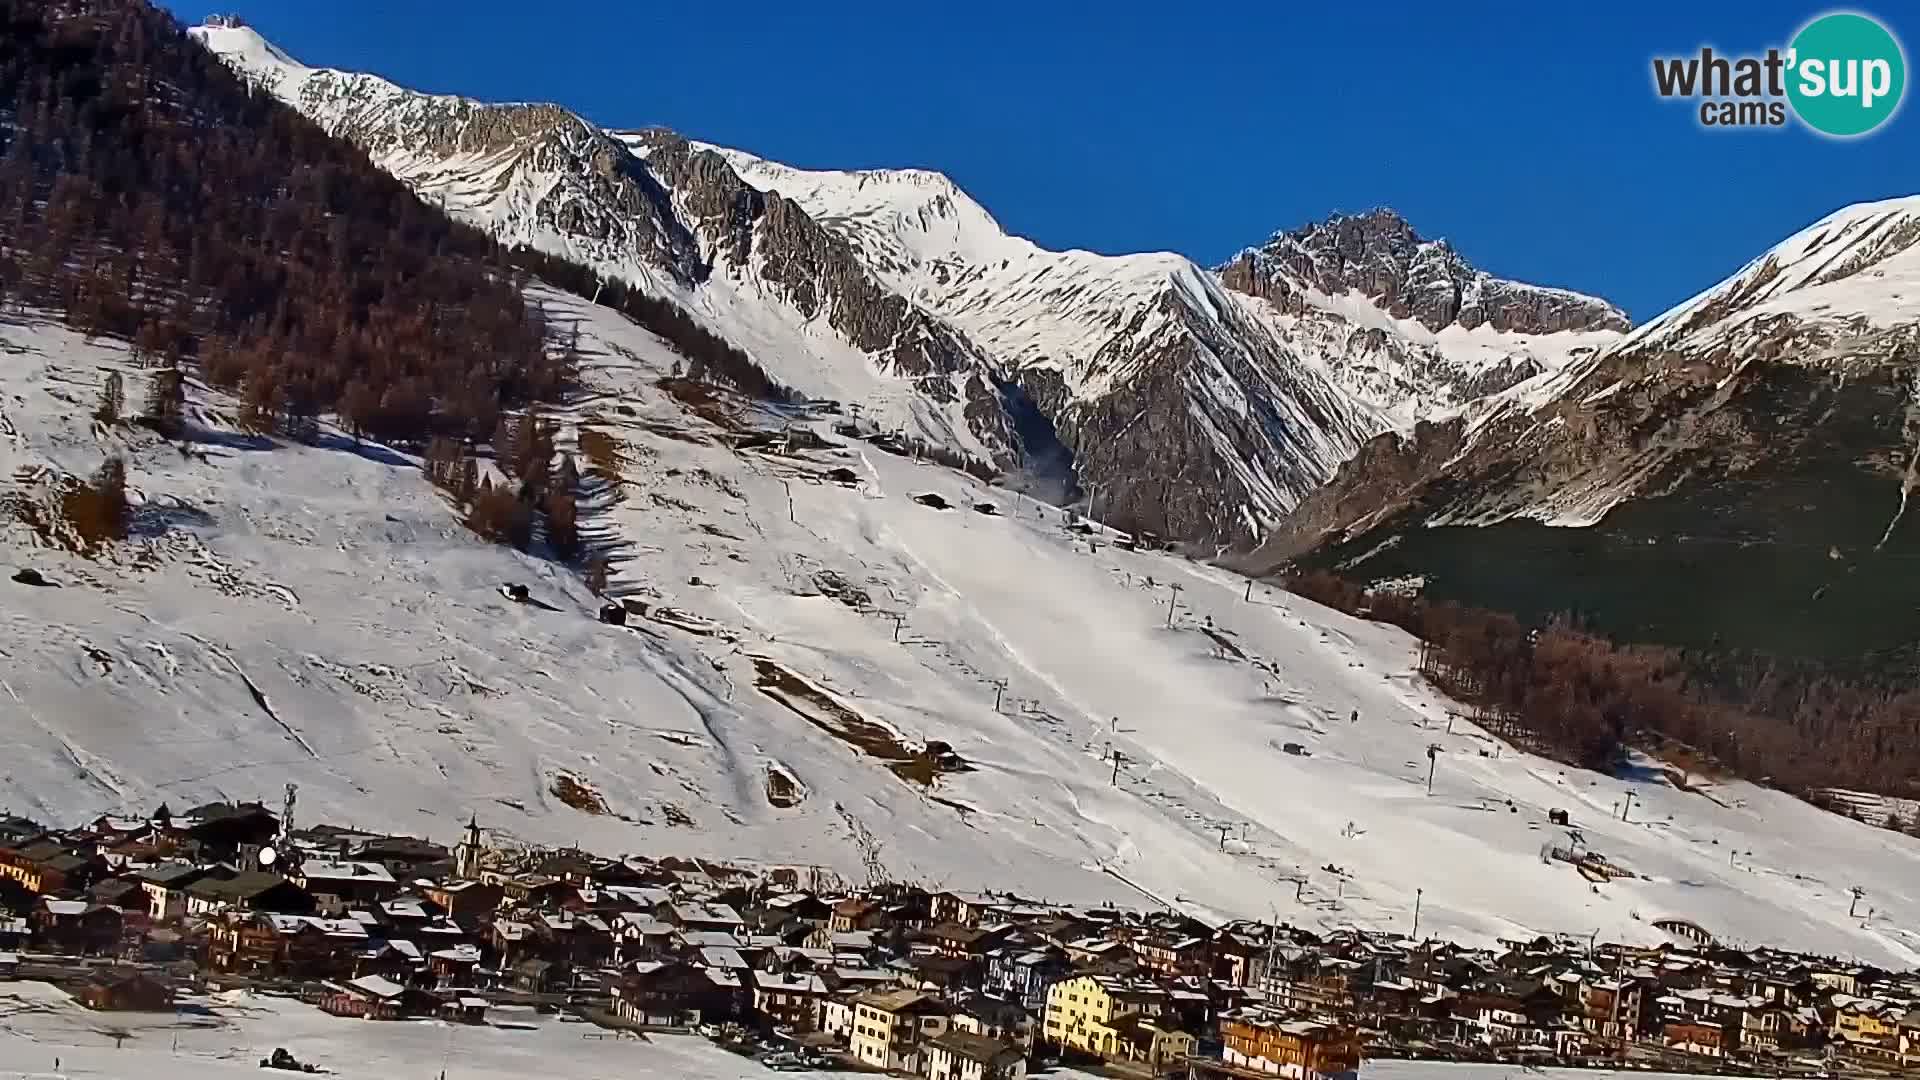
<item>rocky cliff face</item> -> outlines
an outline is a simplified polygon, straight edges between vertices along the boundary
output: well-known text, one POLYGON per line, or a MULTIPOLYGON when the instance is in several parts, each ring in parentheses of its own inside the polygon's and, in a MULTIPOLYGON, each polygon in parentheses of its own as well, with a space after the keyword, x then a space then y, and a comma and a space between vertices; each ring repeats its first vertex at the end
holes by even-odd
POLYGON ((1321 357, 1335 383, 1388 416, 1396 430, 1455 413, 1472 402, 1581 359, 1615 342, 1629 326, 1624 312, 1595 297, 1501 279, 1474 267, 1443 241, 1425 241, 1399 214, 1384 208, 1359 215, 1335 215, 1325 221, 1275 235, 1263 245, 1244 250, 1218 270, 1225 286, 1264 301, 1290 338, 1304 350, 1321 357))
POLYGON ((807 320, 822 319, 889 373, 914 380, 920 391, 938 403, 964 402, 976 432, 1002 451, 996 458, 1002 467, 1013 467, 1011 427, 988 375, 992 369, 986 357, 965 336, 887 287, 863 264, 845 238, 815 222, 798 202, 746 185, 724 157, 663 128, 620 136, 670 187, 691 226, 724 263, 756 276, 776 290, 807 320))
POLYGON ((1514 610, 1539 618, 1570 610, 1616 633, 1688 644, 1730 643, 1802 655, 1861 657, 1920 639, 1920 590, 1906 566, 1920 555, 1920 530, 1908 509, 1920 443, 1920 200, 1900 200, 1846 209, 1787 240, 1717 287, 1574 367, 1479 403, 1449 422, 1370 442, 1323 488, 1301 503, 1247 565, 1264 572, 1287 561, 1334 566, 1366 578, 1421 576, 1432 595, 1514 610))
POLYGON ((1344 390, 1322 362, 1250 300, 1223 287, 1218 278, 1174 253, 1117 256, 1051 251, 1005 232, 986 210, 943 176, 923 170, 802 171, 734 150, 719 150, 747 182, 798 201, 821 226, 844 237, 863 263, 896 290, 978 343, 1049 417, 1074 460, 1077 482, 1100 517, 1118 526, 1216 544, 1249 544, 1363 440, 1388 422, 1381 412, 1344 390))
POLYGON ((1352 291, 1366 297, 1393 317, 1414 320, 1432 331, 1456 325, 1469 330, 1481 326, 1524 334, 1550 334, 1568 331, 1627 330, 1630 322, 1622 311, 1595 297, 1501 279, 1472 266, 1445 241, 1424 241, 1406 220, 1388 208, 1355 215, 1334 215, 1325 221, 1273 236, 1264 246, 1245 250, 1221 268, 1222 279, 1231 287, 1267 300, 1283 311, 1298 315, 1310 305, 1307 288, 1332 297, 1352 291))

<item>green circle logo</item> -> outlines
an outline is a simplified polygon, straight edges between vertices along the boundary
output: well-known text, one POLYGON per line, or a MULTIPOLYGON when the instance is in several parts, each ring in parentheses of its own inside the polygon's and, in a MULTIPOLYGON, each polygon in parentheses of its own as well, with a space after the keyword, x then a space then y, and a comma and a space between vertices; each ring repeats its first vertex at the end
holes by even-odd
POLYGON ((1899 43, 1887 29, 1871 17, 1853 13, 1833 13, 1814 19, 1797 34, 1790 45, 1787 96, 1797 116, 1813 130, 1833 137, 1856 137, 1876 129, 1894 114, 1904 93, 1905 59, 1899 43))

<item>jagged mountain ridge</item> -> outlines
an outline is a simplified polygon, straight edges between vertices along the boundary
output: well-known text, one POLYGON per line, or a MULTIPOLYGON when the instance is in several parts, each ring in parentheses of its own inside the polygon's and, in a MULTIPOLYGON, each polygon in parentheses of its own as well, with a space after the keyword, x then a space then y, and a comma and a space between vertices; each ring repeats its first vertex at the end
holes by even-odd
POLYGON ((736 150, 716 148, 748 182, 784 194, 805 206, 826 227, 843 235, 880 277, 987 348, 1050 415, 1103 519, 1192 539, 1240 539, 1253 535, 1323 481, 1360 440, 1384 425, 1384 419, 1340 390, 1324 370, 1284 342, 1238 297, 1184 257, 1169 253, 1110 256, 1081 251, 1053 252, 1006 232, 983 207, 941 174, 923 170, 803 171, 736 150))
POLYGON ((1394 417, 1396 429, 1444 415, 1608 346, 1630 327, 1625 313, 1605 300, 1575 292, 1498 278, 1471 265, 1445 240, 1426 240, 1397 212, 1382 208, 1359 214, 1334 214, 1325 220, 1275 234, 1263 245, 1243 250, 1218 269, 1222 281, 1232 288, 1267 301, 1296 339, 1333 360, 1345 389, 1394 417))
POLYGON ((984 461, 1010 464, 1015 454, 1011 432, 981 352, 949 329, 888 295, 843 251, 837 239, 785 205, 745 188, 723 163, 709 155, 675 154, 674 190, 618 140, 564 108, 542 104, 487 104, 456 96, 421 94, 372 75, 307 67, 242 25, 227 20, 191 29, 190 34, 246 78, 304 113, 330 133, 353 142, 423 197, 503 240, 555 254, 678 302, 793 388, 816 397, 864 401, 877 424, 984 461))
MULTIPOLYGON (((1204 476, 1210 462, 1248 461, 1256 494, 1249 520, 1285 509, 1319 486, 1315 465, 1347 458, 1370 430, 1404 426, 1549 370, 1615 339, 1626 316, 1599 299, 1496 279, 1467 265, 1445 245, 1415 240, 1424 251, 1448 254, 1447 269, 1476 288, 1498 324, 1454 325, 1437 330, 1380 306, 1356 284, 1278 269, 1293 284, 1291 309, 1253 287, 1253 278, 1232 272, 1203 270, 1185 257, 1170 253, 1109 256, 1084 251, 1050 251, 1005 232, 984 207, 940 173, 923 170, 801 170, 733 149, 717 148, 749 183, 780 191, 806 206, 822 224, 845 235, 876 272, 1016 367, 1042 400, 1058 402, 1055 421, 1081 452, 1107 456, 1114 464, 1092 469, 1095 483, 1109 476, 1150 478, 1126 495, 1142 505, 1112 507, 1124 522, 1139 521, 1159 498, 1151 479, 1191 479, 1198 472, 1201 490, 1217 483, 1204 476), (1175 439, 1174 453, 1194 462, 1186 478, 1142 470, 1138 454, 1146 447, 1115 448, 1136 416, 1164 421, 1141 438, 1175 439), (1209 435, 1225 432, 1229 451, 1178 438, 1182 427, 1152 402, 1157 397, 1185 403, 1209 435), (1563 305, 1558 320, 1519 313, 1513 298, 1552 297, 1536 306, 1563 305)), ((1165 485, 1171 496, 1194 485, 1165 485)))
MULTIPOLYGON (((1434 331, 1345 283, 1290 312, 1237 275, 1210 272, 1173 253, 1116 256, 1047 250, 1004 231, 986 210, 943 175, 925 171, 807 172, 662 131, 607 132, 554 105, 493 105, 408 91, 376 77, 306 68, 244 27, 217 24, 192 33, 237 70, 369 153, 420 193, 510 242, 533 245, 677 300, 798 390, 850 404, 877 423, 1006 467, 1048 455, 1063 443, 1074 480, 1108 521, 1184 539, 1243 546, 1255 542, 1373 434, 1448 410, 1561 364, 1613 328, 1531 334, 1485 326, 1434 331), (1022 418, 1044 416, 1038 439, 1022 418)), ((1506 286, 1454 259, 1446 267, 1496 293, 1506 286)), ((1501 326, 1549 325, 1502 318, 1501 326)))
POLYGON ((1370 442, 1326 488, 1302 503, 1249 564, 1262 572, 1290 559, 1338 566, 1367 577, 1424 576, 1430 593, 1539 616, 1572 609, 1617 632, 1694 646, 1724 642, 1834 660, 1908 649, 1920 633, 1906 563, 1920 555, 1920 533, 1908 512, 1920 427, 1915 387, 1920 347, 1920 197, 1849 206, 1796 233, 1724 280, 1589 358, 1477 403, 1463 415, 1370 442))
POLYGON ((1412 318, 1435 332, 1455 324, 1468 330, 1485 324, 1495 330, 1534 334, 1589 330, 1627 331, 1630 322, 1624 312, 1603 300, 1575 292, 1501 279, 1472 266, 1446 240, 1424 240, 1403 217, 1386 207, 1359 214, 1332 214, 1326 221, 1275 234, 1264 246, 1241 251, 1220 270, 1231 285, 1287 309, 1305 307, 1309 288, 1329 296, 1352 290, 1376 302, 1389 315, 1412 318))

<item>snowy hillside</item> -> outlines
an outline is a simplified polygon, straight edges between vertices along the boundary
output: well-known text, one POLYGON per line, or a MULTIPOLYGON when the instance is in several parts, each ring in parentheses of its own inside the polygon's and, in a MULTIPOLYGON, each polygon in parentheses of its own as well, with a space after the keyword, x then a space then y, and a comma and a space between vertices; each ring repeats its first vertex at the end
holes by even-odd
POLYGON ((1627 785, 1517 754, 1461 721, 1413 676, 1413 643, 1402 633, 1248 587, 1227 573, 1065 529, 1061 512, 861 444, 787 452, 758 435, 805 417, 735 415, 720 401, 685 405, 656 384, 676 359, 644 331, 556 293, 544 298, 558 330, 580 325, 590 391, 569 413, 563 440, 598 491, 583 527, 615 561, 614 587, 644 612, 629 629, 604 625, 575 577, 554 565, 474 540, 404 456, 328 434, 318 446, 275 445, 233 433, 230 401, 194 386, 192 453, 86 419, 105 370, 125 371, 132 397, 144 381, 120 348, 39 323, 0 327, 0 467, 22 482, 125 451, 139 506, 137 538, 99 563, 44 548, 24 526, 7 526, 3 562, 36 568, 60 589, 0 583, 0 739, 5 808, 57 820, 221 797, 270 797, 295 780, 306 815, 450 838, 469 812, 503 836, 601 849, 721 855, 829 865, 858 876, 857 830, 872 830, 892 874, 955 887, 1009 887, 1056 900, 1162 902, 1197 912, 1406 929, 1420 889, 1423 931, 1476 938, 1553 931, 1653 941, 1653 918, 1686 916, 1733 940, 1776 942, 1909 964, 1920 958, 1920 844, 1739 784, 1686 795, 1651 776, 1636 782, 1630 822, 1614 810, 1627 785), (1568 809, 1587 846, 1644 877, 1595 887, 1543 851, 1569 837, 1546 820, 1550 808, 1568 809), (1860 885, 1876 914, 1849 920, 1846 889, 1860 885), (498 590, 525 582, 540 605, 512 604, 498 590), (1428 744, 1442 747, 1431 797, 1425 792, 1428 744), (954 505, 942 511, 913 500, 932 492, 954 505))

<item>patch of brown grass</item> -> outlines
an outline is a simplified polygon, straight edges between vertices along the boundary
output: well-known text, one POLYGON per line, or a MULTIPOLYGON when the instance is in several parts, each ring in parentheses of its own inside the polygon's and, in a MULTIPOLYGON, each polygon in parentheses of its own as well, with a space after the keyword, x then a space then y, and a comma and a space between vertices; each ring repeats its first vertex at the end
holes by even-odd
POLYGON ((615 486, 625 483, 623 468, 626 460, 621 443, 615 436, 603 430, 592 428, 582 428, 579 433, 578 444, 581 454, 589 462, 589 472, 615 486))
POLYGON ((942 774, 970 771, 971 767, 943 743, 935 743, 918 750, 903 743, 891 729, 870 720, 826 693, 819 691, 776 662, 755 657, 756 687, 791 711, 866 756, 878 759, 895 775, 905 781, 931 788, 942 774))
POLYGON ((610 810, 600 795, 579 779, 569 774, 562 773, 555 776, 551 783, 550 793, 565 804, 579 811, 595 816, 605 816, 610 814, 610 810))

